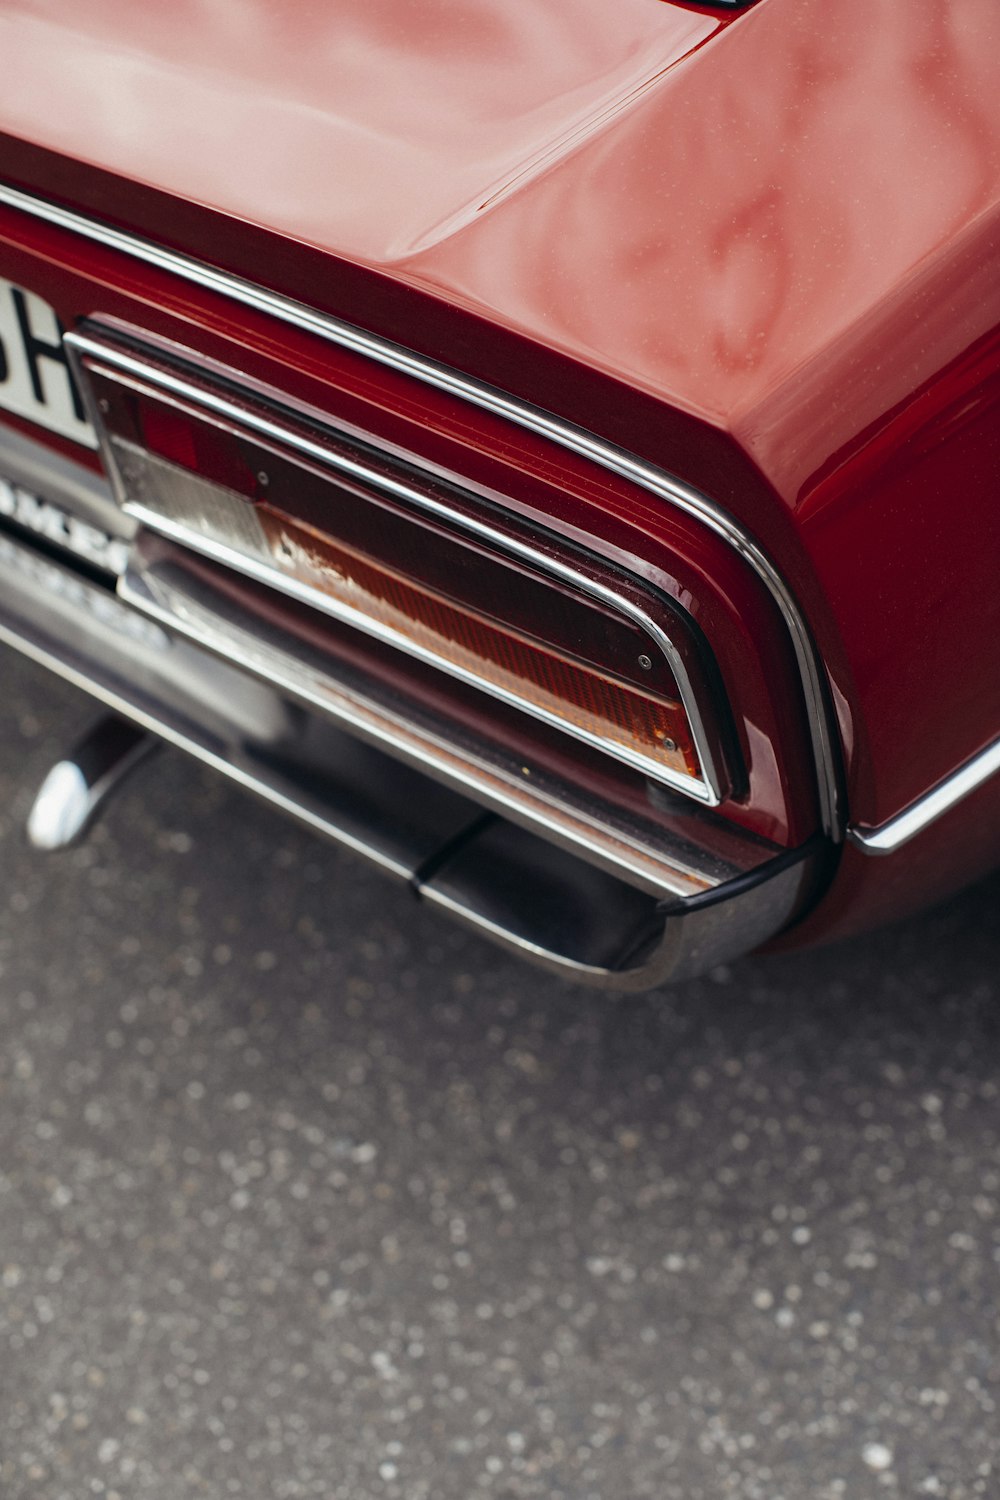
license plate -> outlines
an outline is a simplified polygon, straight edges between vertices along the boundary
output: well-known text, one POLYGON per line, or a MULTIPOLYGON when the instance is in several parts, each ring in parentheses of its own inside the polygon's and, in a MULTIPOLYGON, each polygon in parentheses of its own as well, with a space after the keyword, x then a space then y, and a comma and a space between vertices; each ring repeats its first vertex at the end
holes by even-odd
POLYGON ((88 447, 97 448, 96 435, 85 414, 62 341, 62 329, 54 310, 41 298, 0 278, 0 407, 88 447))
POLYGON ((171 639, 161 627, 121 603, 113 593, 91 584, 46 558, 21 546, 0 532, 0 580, 6 572, 28 583, 36 601, 40 593, 48 593, 56 596, 81 614, 89 617, 115 634, 157 651, 165 651, 171 648, 171 639))

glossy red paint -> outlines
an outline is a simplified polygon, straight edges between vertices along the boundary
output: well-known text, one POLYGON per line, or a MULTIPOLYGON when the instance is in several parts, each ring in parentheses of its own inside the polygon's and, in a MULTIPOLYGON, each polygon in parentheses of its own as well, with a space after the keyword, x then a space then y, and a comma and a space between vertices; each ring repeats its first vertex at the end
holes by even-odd
MULTIPOLYGON (((158 13, 115 0, 65 7, 0 5, 0 38, 12 83, 0 104, 0 172, 58 197, 174 243, 511 389, 655 460, 726 505, 774 554, 805 608, 828 668, 843 741, 852 817, 870 825, 887 820, 998 733, 997 601, 1000 353, 1000 99, 994 79, 1000 20, 994 1, 767 0, 731 18, 653 0, 508 3, 303 7, 256 1, 231 14, 191 3, 158 13)), ((681 554, 702 580, 720 576, 703 540, 643 496, 624 493, 478 421, 474 434, 445 401, 357 367, 328 373, 329 352, 277 347, 274 331, 76 246, 88 276, 130 289, 159 327, 178 317, 197 347, 226 353, 247 337, 262 360, 281 358, 303 390, 319 379, 377 411, 388 432, 434 412, 423 440, 434 453, 460 442, 465 471, 492 481, 505 461, 525 509, 552 507, 568 528, 590 531, 606 506, 611 544, 652 557, 681 554)), ((759 724, 765 687, 730 668, 732 689, 759 724)), ((977 797, 980 814, 1000 811, 996 783, 977 797)), ((52 231, 33 230, 38 248, 65 255, 52 231)))
POLYGON ((212 6, 193 0, 167 6, 130 6, 123 0, 84 0, 70 12, 56 0, 0 6, 0 48, 7 76, 0 117, 11 134, 369 265, 389 265, 449 238, 482 212, 561 163, 657 86, 667 72, 722 29, 716 16, 651 0, 578 0, 556 7, 533 0, 428 0, 424 3, 289 5, 286 0, 253 0, 238 7, 212 6))

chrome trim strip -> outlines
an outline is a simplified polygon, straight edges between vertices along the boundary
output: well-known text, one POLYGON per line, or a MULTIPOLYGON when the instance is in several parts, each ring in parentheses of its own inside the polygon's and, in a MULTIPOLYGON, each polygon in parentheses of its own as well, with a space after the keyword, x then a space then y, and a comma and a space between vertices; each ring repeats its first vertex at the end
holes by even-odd
MULTIPOLYGON (((197 532, 128 497, 120 472, 114 443, 98 410, 92 412, 108 471, 124 513, 157 533, 338 619, 620 760, 646 775, 712 807, 720 802, 722 789, 699 706, 683 659, 667 633, 641 607, 561 561, 475 517, 459 514, 445 503, 347 453, 327 447, 221 395, 84 333, 71 332, 64 338, 79 371, 90 358, 106 378, 114 378, 115 371, 129 373, 156 391, 165 391, 309 457, 377 491, 393 496, 500 551, 530 564, 625 617, 642 629, 665 657, 677 683, 704 779, 676 772, 580 728, 449 661, 343 603, 220 540, 197 532)), ((90 394, 85 381, 80 381, 86 399, 90 394)))
POLYGON ((658 894, 671 893, 687 897, 710 889, 729 875, 698 867, 675 852, 651 845, 634 826, 619 826, 569 802, 537 775, 529 782, 499 761, 489 762, 469 744, 458 744, 337 680, 330 672, 289 652, 279 639, 267 638, 216 613, 211 603, 162 578, 140 558, 134 560, 122 581, 121 598, 128 606, 252 675, 269 686, 318 711, 393 756, 446 782, 507 819, 519 822, 634 885, 658 894))
POLYGON ((0 183, 0 203, 138 260, 287 323, 502 418, 557 445, 642 488, 659 499, 697 519, 741 555, 769 591, 784 620, 795 653, 805 701, 816 768, 821 817, 825 832, 839 840, 843 835, 846 816, 840 789, 839 755, 822 663, 804 618, 781 574, 755 539, 722 508, 657 467, 544 410, 519 401, 504 392, 232 274, 204 265, 186 256, 0 183))
POLYGON ((853 825, 848 832, 850 842, 866 854, 874 856, 888 855, 901 848, 1000 771, 1000 740, 997 740, 900 813, 879 827, 867 828, 853 825))

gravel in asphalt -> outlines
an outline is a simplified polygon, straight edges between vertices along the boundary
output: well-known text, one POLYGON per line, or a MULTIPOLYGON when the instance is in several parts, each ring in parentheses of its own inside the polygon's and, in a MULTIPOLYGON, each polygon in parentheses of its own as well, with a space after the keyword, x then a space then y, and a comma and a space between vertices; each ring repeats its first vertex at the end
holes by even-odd
POLYGON ((84 698, 5 652, 0 657, 0 1488, 4 1500, 190 1500, 194 1496, 342 1500, 864 1500, 870 1496, 992 1497, 1000 1494, 1000 1083, 997 876, 920 918, 826 951, 746 960, 669 991, 623 1001, 552 981, 415 905, 403 891, 172 753, 141 770, 82 849, 46 858, 27 849, 21 829, 35 785, 93 712, 84 698))

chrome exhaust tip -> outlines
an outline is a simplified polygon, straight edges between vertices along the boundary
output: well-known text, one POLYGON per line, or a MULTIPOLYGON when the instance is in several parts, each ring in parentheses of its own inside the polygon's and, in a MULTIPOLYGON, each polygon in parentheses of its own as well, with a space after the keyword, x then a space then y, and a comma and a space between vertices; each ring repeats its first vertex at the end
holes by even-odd
POLYGON ((103 715, 69 756, 59 760, 46 775, 37 794, 27 820, 27 836, 34 849, 45 851, 65 849, 81 839, 112 793, 119 788, 129 774, 159 743, 155 736, 116 715, 103 715))

